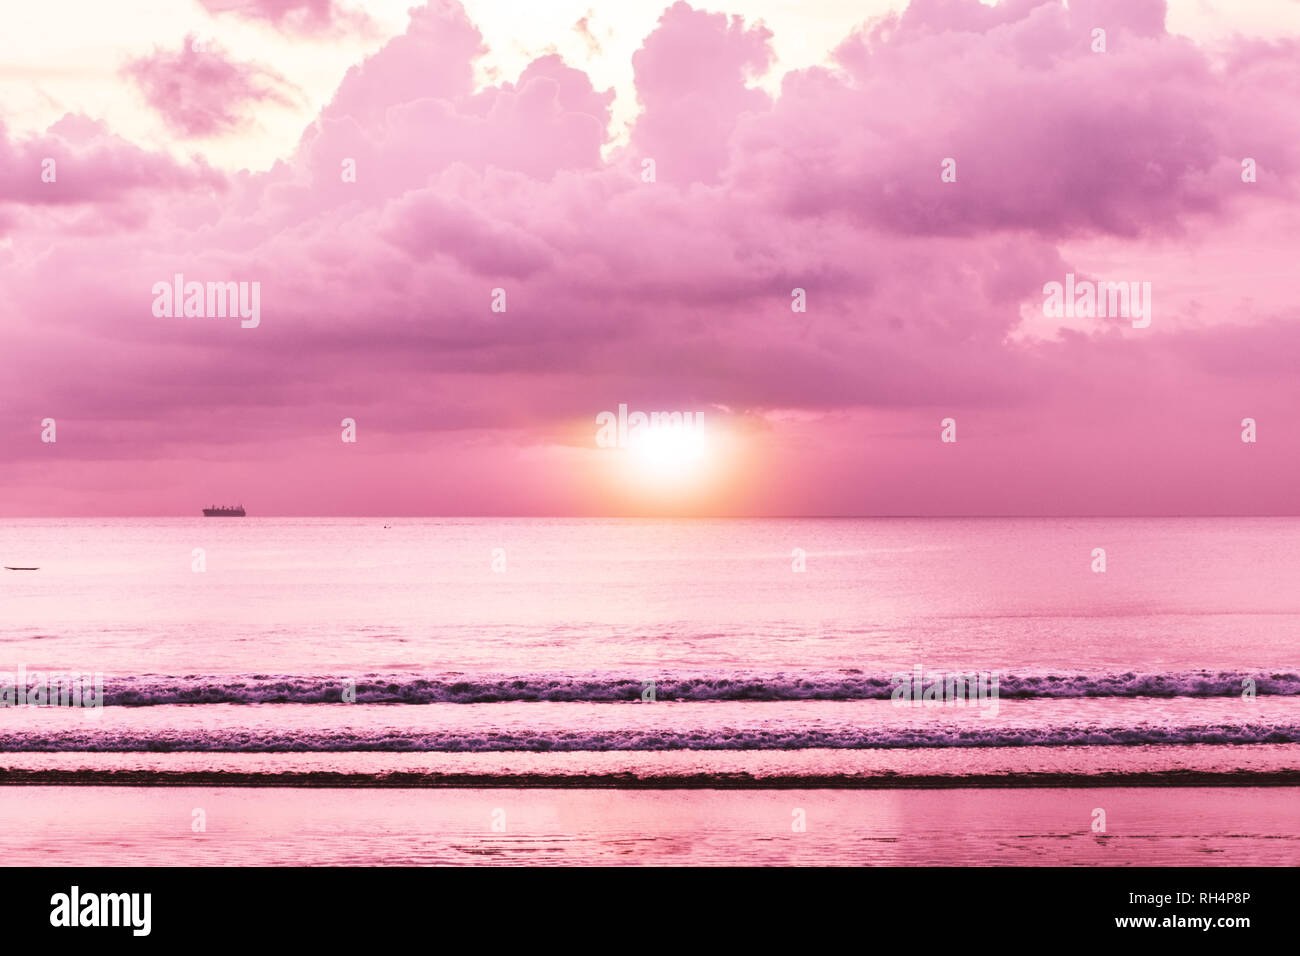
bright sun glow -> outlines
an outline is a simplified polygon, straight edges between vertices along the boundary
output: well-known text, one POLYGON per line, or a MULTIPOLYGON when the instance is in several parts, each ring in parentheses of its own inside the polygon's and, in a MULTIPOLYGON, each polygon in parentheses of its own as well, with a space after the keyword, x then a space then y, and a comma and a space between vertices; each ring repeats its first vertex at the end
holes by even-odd
POLYGON ((705 435, 700 427, 648 428, 637 434, 630 445, 631 461, 640 478, 653 482, 678 483, 699 476, 704 469, 707 460, 708 444, 705 435))

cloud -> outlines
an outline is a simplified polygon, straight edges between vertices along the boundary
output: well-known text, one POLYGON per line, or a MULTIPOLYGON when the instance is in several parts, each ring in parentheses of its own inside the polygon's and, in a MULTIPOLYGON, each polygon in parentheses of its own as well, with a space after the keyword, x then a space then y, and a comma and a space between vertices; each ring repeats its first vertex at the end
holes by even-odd
POLYGON ((209 137, 236 132, 250 120, 246 109, 261 104, 292 105, 289 83, 271 69, 230 59, 217 47, 203 44, 193 36, 187 36, 178 54, 155 50, 152 54, 132 60, 123 72, 138 85, 146 100, 172 129, 186 137, 209 137))
MULTIPOLYGON (((995 7, 928 0, 866 26, 837 49, 837 72, 818 69, 788 75, 772 112, 746 117, 733 140, 729 180, 793 215, 845 215, 901 233, 974 235, 989 230, 1032 230, 1050 238, 1099 233, 1125 237, 1183 232, 1196 218, 1218 216, 1240 192, 1240 162, 1245 155, 1267 154, 1272 178, 1262 192, 1293 181, 1299 160, 1291 123, 1273 124, 1289 94, 1259 79, 1263 69, 1240 61, 1221 68, 1184 38, 1153 32, 1163 16, 1163 3, 1070 5, 1024 0, 995 7), (1109 26, 1107 52, 1093 53, 1088 40, 1099 18, 1109 26), (943 160, 954 159, 958 181, 936 189, 943 160)), ((1268 61, 1290 54, 1289 44, 1260 51, 1268 61)))
POLYGON ((593 12, 589 11, 575 23, 572 29, 585 43, 589 56, 598 56, 602 51, 602 47, 598 39, 591 29, 593 12))
POLYGON ((656 160, 657 174, 672 182, 715 182, 728 160, 731 138, 742 113, 768 111, 771 102, 765 93, 747 84, 767 71, 773 57, 770 31, 761 26, 747 26, 740 17, 697 11, 684 2, 676 2, 663 14, 656 29, 633 56, 638 96, 645 109, 633 130, 632 145, 640 153, 656 160))
POLYGON ((16 207, 68 207, 73 216, 105 211, 133 200, 144 210, 175 195, 198 192, 206 194, 226 189, 226 177, 199 158, 182 164, 164 153, 142 149, 117 136, 99 121, 69 113, 41 134, 20 138, 14 137, 0 124, 0 209, 10 203, 11 227, 21 221, 37 232, 41 221, 48 227, 60 224, 75 231, 74 223, 85 219, 63 218, 57 220, 29 218, 16 207))
POLYGON ((348 9, 333 0, 199 0, 204 8, 215 14, 229 13, 250 20, 262 20, 285 32, 314 33, 347 29, 365 29, 369 24, 369 19, 361 12, 348 9))

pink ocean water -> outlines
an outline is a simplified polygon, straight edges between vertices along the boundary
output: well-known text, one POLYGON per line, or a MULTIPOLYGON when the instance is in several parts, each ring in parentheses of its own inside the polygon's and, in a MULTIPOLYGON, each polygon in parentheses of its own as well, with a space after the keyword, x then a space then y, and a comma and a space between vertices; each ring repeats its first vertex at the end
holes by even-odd
MULTIPOLYGON (((48 844, 60 847, 78 831, 67 819, 119 817, 122 861, 165 860, 190 831, 165 814, 142 824, 115 787, 70 785, 94 780, 156 785, 147 801, 198 799, 240 808, 227 857, 276 840, 286 860, 326 860, 254 796, 231 797, 222 780, 293 786, 260 792, 326 815, 342 840, 355 810, 360 856, 383 863, 413 814, 454 815, 484 786, 571 808, 589 829, 565 839, 546 829, 540 853, 579 863, 611 859, 627 827, 661 843, 646 858, 662 861, 682 839, 701 846, 682 860, 833 861, 831 835, 791 845, 725 822, 770 804, 775 783, 830 809, 821 818, 866 841, 845 862, 945 862, 924 849, 959 837, 949 801, 968 796, 967 838, 1025 862, 1251 862, 1251 854, 1300 863, 1300 820, 1279 810, 1300 765, 1300 519, 791 519, 740 520, 250 519, 10 520, 0 523, 0 561, 40 571, 0 573, 0 673, 59 671, 103 675, 103 709, 0 707, 0 767, 7 780, 61 785, 9 788, 0 793, 0 818, 43 820, 48 844), (894 676, 917 668, 998 675, 998 706, 901 707, 891 700, 894 676), (1112 842, 1094 842, 1088 814, 1137 781, 1149 786, 1141 805, 1171 808, 1163 824, 1111 818, 1112 842), (884 807, 912 808, 893 823, 907 849, 875 854, 861 817, 884 807), (1007 844, 1003 828, 1024 811, 1036 821, 1028 842, 1007 844), (53 794, 70 809, 59 824, 35 812, 53 794), (303 790, 322 775, 366 790, 303 790), (1180 780, 1238 784, 1230 789, 1171 787, 1180 780), (400 773, 414 791, 374 790, 400 773), (1218 841, 1196 842, 1197 813, 1218 841), (942 795, 898 786, 960 787, 942 795), (646 794, 628 786, 692 786, 646 794), (1068 787, 1023 789, 1053 779, 1068 787)), ((426 861, 448 862, 457 853, 436 841, 426 861)), ((466 847, 495 835, 466 828, 466 847)))

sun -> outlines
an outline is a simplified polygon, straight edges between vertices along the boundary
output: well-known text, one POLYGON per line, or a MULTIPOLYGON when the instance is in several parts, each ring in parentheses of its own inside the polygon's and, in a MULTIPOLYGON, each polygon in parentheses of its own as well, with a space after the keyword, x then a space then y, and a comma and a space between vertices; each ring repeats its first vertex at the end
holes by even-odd
POLYGON ((660 484, 679 484, 699 476, 705 468, 708 458, 708 445, 706 437, 698 427, 653 427, 639 431, 630 444, 630 463, 642 480, 660 484))

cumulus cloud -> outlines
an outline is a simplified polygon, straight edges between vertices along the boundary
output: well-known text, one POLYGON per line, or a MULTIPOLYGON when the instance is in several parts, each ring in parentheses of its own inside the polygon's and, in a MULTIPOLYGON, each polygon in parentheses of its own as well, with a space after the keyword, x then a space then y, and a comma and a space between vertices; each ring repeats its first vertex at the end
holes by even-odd
POLYGON ((147 190, 151 201, 177 191, 224 189, 227 178, 199 158, 189 163, 178 163, 166 154, 145 150, 117 136, 98 121, 70 113, 39 135, 21 138, 11 136, 0 123, 0 203, 31 205, 110 204, 147 190), (48 163, 51 176, 43 176, 48 163))

